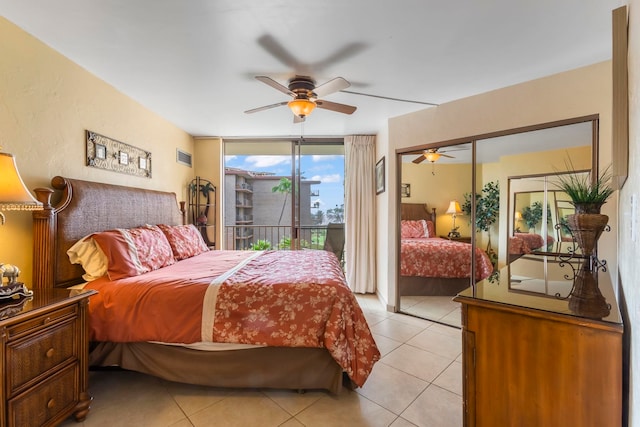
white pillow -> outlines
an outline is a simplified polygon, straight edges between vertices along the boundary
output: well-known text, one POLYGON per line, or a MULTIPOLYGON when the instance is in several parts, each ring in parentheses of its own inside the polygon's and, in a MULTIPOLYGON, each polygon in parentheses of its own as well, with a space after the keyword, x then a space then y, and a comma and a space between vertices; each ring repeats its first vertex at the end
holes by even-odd
POLYGON ((106 256, 91 236, 87 236, 75 243, 67 252, 71 263, 74 264, 80 264, 86 273, 82 276, 84 280, 91 281, 101 277, 107 273, 108 261, 106 256))

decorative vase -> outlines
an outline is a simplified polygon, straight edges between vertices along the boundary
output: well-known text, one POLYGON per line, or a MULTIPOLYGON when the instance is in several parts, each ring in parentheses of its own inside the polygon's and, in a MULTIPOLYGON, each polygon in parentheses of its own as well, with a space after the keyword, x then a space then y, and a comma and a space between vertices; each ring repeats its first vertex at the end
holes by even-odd
POLYGON ((579 270, 574 280, 574 287, 568 299, 569 309, 577 315, 591 318, 600 319, 607 317, 610 313, 610 306, 600 291, 598 285, 597 276, 597 272, 591 271, 588 260, 579 270))
POLYGON ((583 255, 591 257, 598 240, 608 223, 608 216, 603 214, 595 213, 578 213, 567 216, 567 224, 573 235, 577 244, 581 249, 583 255))

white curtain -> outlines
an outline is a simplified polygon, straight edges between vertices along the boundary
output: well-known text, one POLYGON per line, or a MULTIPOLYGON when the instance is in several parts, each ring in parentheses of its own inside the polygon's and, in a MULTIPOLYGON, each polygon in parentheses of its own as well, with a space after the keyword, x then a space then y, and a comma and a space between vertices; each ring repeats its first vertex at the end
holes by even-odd
POLYGON ((376 258, 375 254, 376 244, 375 163, 375 135, 358 135, 345 137, 345 227, 345 256, 346 278, 351 290, 357 293, 376 293, 376 270, 375 266, 376 258))

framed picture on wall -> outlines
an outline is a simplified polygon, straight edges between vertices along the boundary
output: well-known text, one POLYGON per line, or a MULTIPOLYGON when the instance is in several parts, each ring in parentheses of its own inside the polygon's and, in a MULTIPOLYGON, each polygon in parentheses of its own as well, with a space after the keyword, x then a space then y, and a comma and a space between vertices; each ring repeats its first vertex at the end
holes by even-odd
POLYGON ((410 184, 408 183, 402 183, 401 186, 400 191, 401 189, 401 197, 406 198, 410 197, 410 184))
POLYGON ((384 156, 377 162, 375 171, 376 183, 376 194, 379 194, 385 191, 385 158, 384 156))

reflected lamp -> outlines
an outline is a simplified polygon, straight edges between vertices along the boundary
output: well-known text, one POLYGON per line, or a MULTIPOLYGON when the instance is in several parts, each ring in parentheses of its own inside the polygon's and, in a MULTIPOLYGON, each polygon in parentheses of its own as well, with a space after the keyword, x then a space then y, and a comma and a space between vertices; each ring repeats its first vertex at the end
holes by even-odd
POLYGON ((301 118, 303 118, 307 116, 314 110, 316 106, 315 102, 309 99, 303 98, 297 98, 288 102, 288 107, 292 110, 293 114, 301 118))
POLYGON ((461 214, 462 212, 459 202, 456 200, 451 200, 448 208, 446 212, 447 214, 451 214, 453 222, 453 227, 449 234, 450 237, 459 237, 460 235, 455 224, 456 219, 457 215, 461 214))

